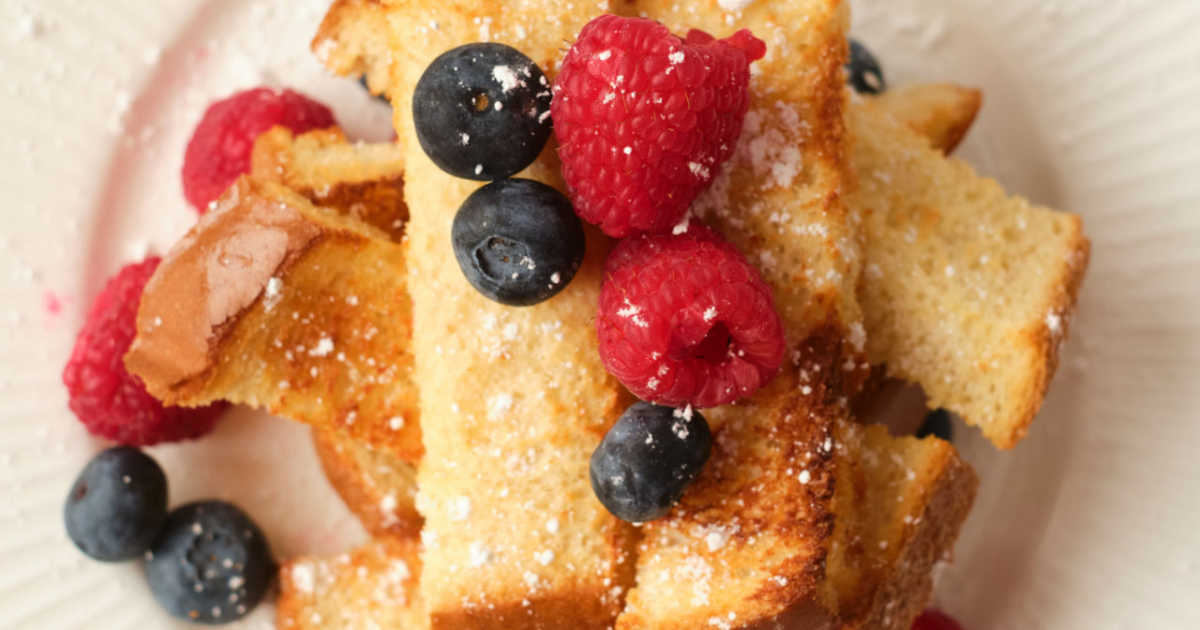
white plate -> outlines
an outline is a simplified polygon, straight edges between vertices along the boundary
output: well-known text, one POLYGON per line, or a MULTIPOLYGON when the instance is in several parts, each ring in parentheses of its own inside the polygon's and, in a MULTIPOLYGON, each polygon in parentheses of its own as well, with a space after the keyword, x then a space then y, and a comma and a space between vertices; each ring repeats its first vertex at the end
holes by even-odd
MULTIPOLYGON (((973 630, 992 628, 1200 628, 1200 540, 1200 421, 1200 105, 1200 3, 1193 1, 863 0, 855 4, 855 32, 881 55, 891 82, 955 80, 985 88, 985 111, 961 153, 1016 192, 1084 215, 1095 247, 1076 325, 1049 399, 1029 438, 1012 453, 997 453, 961 426, 959 444, 983 477, 982 490, 951 565, 941 576, 936 600, 973 630)), ((61 505, 72 477, 98 447, 68 413, 58 376, 87 305, 104 279, 125 262, 165 248, 194 221, 178 189, 182 147, 202 108, 212 99, 255 84, 287 84, 331 103, 352 135, 375 139, 389 135, 387 108, 367 100, 352 82, 327 77, 306 50, 326 1, 7 0, 0 8, 0 115, 3 119, 0 189, 8 191, 0 240, 0 348, 0 419, 0 608, 3 628, 180 628, 154 606, 135 567, 92 564, 70 547, 61 524, 61 505)), ((237 500, 264 526, 279 556, 341 550, 364 535, 326 487, 302 427, 240 411, 202 442, 154 449, 170 476, 173 504, 209 495, 237 500)), ((266 606, 240 627, 271 628, 266 606)))

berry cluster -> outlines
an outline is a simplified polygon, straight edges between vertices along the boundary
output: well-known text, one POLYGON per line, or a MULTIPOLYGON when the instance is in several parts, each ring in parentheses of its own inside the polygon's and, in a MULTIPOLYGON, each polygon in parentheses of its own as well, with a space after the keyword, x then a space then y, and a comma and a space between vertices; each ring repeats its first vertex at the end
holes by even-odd
POLYGON ((541 69, 525 55, 509 46, 493 43, 473 43, 453 49, 437 57, 420 77, 413 95, 413 122, 422 149, 439 168, 457 177, 490 182, 468 197, 456 214, 452 227, 452 243, 457 262, 470 284, 489 299, 511 306, 529 306, 545 301, 565 289, 582 263, 586 238, 569 201, 559 192, 535 180, 511 178, 538 158, 550 136, 550 85, 541 69))
POLYGON ((154 597, 171 614, 181 619, 208 624, 228 623, 244 617, 265 597, 277 566, 261 529, 238 507, 222 501, 195 502, 167 511, 167 477, 155 460, 135 448, 124 446, 105 450, 88 463, 71 488, 63 512, 68 536, 84 554, 104 562, 128 561, 145 555, 145 574, 154 597))
POLYGON ((637 396, 652 403, 638 403, 624 413, 593 455, 589 474, 598 499, 617 517, 634 522, 663 517, 701 470, 712 446, 706 420, 694 409, 728 404, 757 390, 779 370, 784 353, 783 329, 769 288, 745 258, 718 233, 686 215, 692 202, 708 187, 735 149, 749 103, 749 65, 766 54, 766 45, 744 29, 721 41, 695 29, 681 39, 655 21, 606 15, 587 24, 563 60, 551 105, 565 182, 577 213, 620 241, 607 258, 597 320, 600 356, 606 368, 637 396))
POLYGON ((554 85, 555 98, 551 106, 563 165, 563 175, 580 216, 617 239, 641 232, 663 232, 677 224, 735 149, 749 103, 749 63, 765 55, 765 44, 745 29, 722 41, 695 29, 682 40, 656 21, 605 15, 587 24, 566 56, 554 85))

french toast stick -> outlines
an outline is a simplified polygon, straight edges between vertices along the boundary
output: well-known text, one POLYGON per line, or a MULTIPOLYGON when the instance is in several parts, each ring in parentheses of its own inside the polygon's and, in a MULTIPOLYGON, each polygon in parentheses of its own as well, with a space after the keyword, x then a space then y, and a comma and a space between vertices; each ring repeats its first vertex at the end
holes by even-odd
POLYGON ((150 393, 169 405, 200 406, 219 399, 252 406, 320 427, 334 429, 411 461, 422 453, 419 427, 398 430, 417 418, 417 394, 411 377, 411 310, 401 247, 377 229, 331 210, 319 208, 281 184, 242 177, 166 256, 144 291, 137 322, 138 334, 124 360, 128 369, 142 379, 150 393))
POLYGON ((1006 193, 994 180, 983 178, 962 160, 948 158, 909 128, 865 102, 850 109, 850 128, 854 140, 852 162, 859 179, 849 203, 863 219, 866 262, 857 293, 867 319, 867 351, 872 363, 886 364, 888 374, 922 385, 931 406, 948 408, 979 429, 999 448, 1012 448, 1026 433, 1041 404, 1057 364, 1059 348, 1066 336, 1091 249, 1079 216, 1047 209, 1006 193))
MULTIPOLYGON (((454 259, 449 230, 456 210, 479 183, 454 178, 438 169, 421 150, 412 125, 411 103, 413 86, 434 57, 458 45, 485 39, 513 44, 552 76, 561 50, 593 16, 627 7, 623 2, 560 3, 549 0, 519 0, 505 3, 416 1, 384 3, 392 61, 389 93, 406 167, 408 283, 413 305, 415 378, 420 385, 420 411, 426 455, 419 465, 417 506, 425 520, 421 593, 434 628, 606 628, 615 618, 632 577, 632 528, 609 514, 594 497, 587 478, 588 456, 631 399, 601 365, 592 324, 607 241, 589 230, 585 261, 570 284, 557 296, 533 307, 513 308, 489 301, 468 284, 454 259)), ((562 188, 558 164, 552 147, 522 175, 562 188)))

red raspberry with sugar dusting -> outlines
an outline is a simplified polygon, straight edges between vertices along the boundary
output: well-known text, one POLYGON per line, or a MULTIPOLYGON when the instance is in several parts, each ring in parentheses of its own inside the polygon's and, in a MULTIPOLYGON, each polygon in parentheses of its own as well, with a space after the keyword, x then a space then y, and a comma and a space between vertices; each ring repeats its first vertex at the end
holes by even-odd
POLYGON ((69 391, 69 407, 91 433, 126 445, 141 446, 199 437, 211 431, 225 405, 217 405, 196 409, 165 407, 148 393, 140 380, 125 369, 122 359, 136 335, 136 315, 143 289, 161 260, 153 257, 140 263, 128 265, 109 281, 94 302, 63 373, 63 381, 69 391))
POLYGON ((277 125, 285 126, 297 134, 337 124, 329 107, 291 90, 277 90, 261 87, 237 93, 210 106, 195 130, 186 150, 182 172, 185 197, 201 215, 239 176, 250 172, 253 145, 259 135, 277 125))
POLYGON ((587 24, 566 56, 553 87, 552 117, 562 162, 562 172, 578 214, 614 238, 641 232, 666 232, 681 219, 692 201, 709 185, 720 167, 733 153, 748 106, 749 64, 765 55, 765 44, 745 29, 722 41, 695 29, 682 40, 664 26, 651 20, 605 15, 587 24))
POLYGON ((949 616, 939 611, 930 609, 923 612, 917 619, 912 626, 912 630, 962 630, 962 626, 949 616))
POLYGON ((705 408, 728 403, 752 393, 773 377, 781 365, 785 348, 783 329, 770 289, 743 256, 717 233, 693 220, 682 233, 662 235, 644 234, 622 240, 608 257, 600 301, 598 323, 600 355, 606 368, 637 396, 659 404, 705 408))

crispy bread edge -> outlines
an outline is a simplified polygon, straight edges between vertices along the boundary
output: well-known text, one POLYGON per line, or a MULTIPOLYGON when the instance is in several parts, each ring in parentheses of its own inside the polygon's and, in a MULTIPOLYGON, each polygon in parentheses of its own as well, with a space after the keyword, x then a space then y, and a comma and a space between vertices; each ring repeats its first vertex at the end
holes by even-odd
POLYGON ((1068 337, 1080 290, 1090 261, 1091 243, 1084 233, 1082 219, 1076 215, 1071 215, 1072 245, 1069 258, 1054 286, 1062 287, 1060 291, 1051 296, 1042 312, 1052 315, 1043 320, 1032 330, 1026 333, 1026 342, 1036 349, 1031 357, 1030 378, 1026 383, 1019 385, 1012 395, 1018 400, 1027 401, 1011 431, 986 436, 1000 449, 1011 449, 1024 438, 1043 403, 1058 366, 1062 344, 1068 337))
MULTIPOLYGON (((350 449, 366 449, 364 445, 355 442, 341 432, 325 430, 314 427, 312 431, 313 444, 326 477, 346 505, 373 537, 391 536, 401 538, 416 538, 419 534, 423 521, 412 500, 412 487, 390 487, 382 488, 372 481, 373 474, 364 468, 363 463, 350 449), (395 500, 395 506, 391 511, 392 516, 384 515, 384 502, 389 495, 395 500)), ((411 485, 415 487, 415 467, 394 457, 392 465, 407 467, 411 485)))
POLYGON ((928 604, 933 588, 932 573, 933 567, 953 546, 974 501, 978 485, 978 478, 971 466, 961 459, 952 445, 944 442, 942 471, 924 497, 925 508, 919 520, 907 525, 903 540, 904 552, 894 565, 890 578, 879 586, 869 612, 861 622, 845 625, 844 630, 908 630, 912 622, 928 604))

